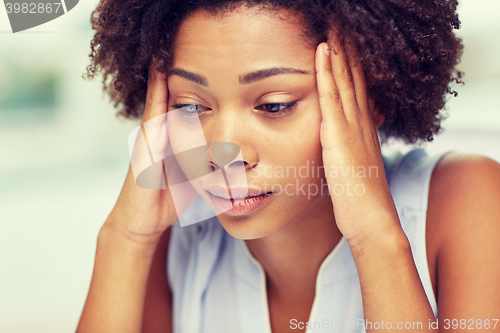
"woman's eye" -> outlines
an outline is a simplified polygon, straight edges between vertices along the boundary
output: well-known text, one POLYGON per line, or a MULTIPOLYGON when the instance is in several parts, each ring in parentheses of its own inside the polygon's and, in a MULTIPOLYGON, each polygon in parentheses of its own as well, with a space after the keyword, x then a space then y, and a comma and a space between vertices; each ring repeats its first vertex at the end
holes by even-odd
POLYGON ((201 117, 201 114, 205 111, 209 110, 210 109, 201 105, 193 104, 174 104, 170 106, 176 109, 179 109, 181 116, 184 118, 201 117))
POLYGON ((188 112, 191 113, 197 112, 199 107, 198 105, 188 105, 183 108, 188 112))
POLYGON ((173 104, 172 107, 176 109, 181 109, 182 107, 183 111, 185 111, 189 113, 195 113, 203 110, 204 108, 203 106, 194 104, 173 104))
POLYGON ((262 104, 255 109, 259 110, 263 110, 272 115, 270 116, 274 116, 274 114, 284 113, 291 110, 297 103, 298 102, 293 102, 289 103, 272 103, 262 104))
MULTIPOLYGON (((288 103, 268 103, 260 105, 256 109, 260 111, 264 111, 267 116, 274 117, 280 117, 284 116, 296 106, 297 102, 292 102, 288 103)), ((210 108, 201 105, 193 104, 172 104, 171 107, 179 110, 182 117, 187 118, 199 117, 201 118, 206 111, 210 111, 210 108)))

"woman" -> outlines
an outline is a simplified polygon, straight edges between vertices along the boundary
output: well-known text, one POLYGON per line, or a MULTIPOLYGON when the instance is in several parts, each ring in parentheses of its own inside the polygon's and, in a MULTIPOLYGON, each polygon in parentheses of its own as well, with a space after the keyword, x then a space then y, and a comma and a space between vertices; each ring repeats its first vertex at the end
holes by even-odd
MULTIPOLYGON (((418 149, 405 156, 382 157, 377 131, 385 138, 396 137, 410 142, 430 140, 439 130, 444 97, 454 79, 452 75, 461 53, 461 43, 452 33, 460 25, 455 13, 456 2, 436 1, 416 4, 399 1, 193 1, 123 2, 103 1, 93 14, 95 34, 90 75, 101 68, 114 77, 116 90, 108 89, 116 102, 125 105, 122 114, 138 118, 144 105, 143 123, 176 110, 198 118, 207 142, 226 142, 238 145, 242 158, 226 167, 243 166, 254 198, 240 203, 245 209, 213 188, 203 195, 213 200, 231 204, 232 209, 193 226, 180 227, 171 189, 149 190, 139 187, 130 168, 117 203, 99 233, 95 266, 90 289, 77 332, 280 332, 314 330, 331 332, 499 330, 500 289, 499 284, 500 228, 497 199, 500 194, 500 166, 489 158, 451 154, 429 158, 418 149), (319 170, 306 176, 278 173, 289 167, 296 169, 319 170), (326 192, 303 191, 327 188, 326 192)), ((182 139, 169 135, 171 147, 182 150, 182 139)), ((147 143, 164 151, 166 140, 147 143)), ((216 165, 213 155, 209 162, 216 165)))

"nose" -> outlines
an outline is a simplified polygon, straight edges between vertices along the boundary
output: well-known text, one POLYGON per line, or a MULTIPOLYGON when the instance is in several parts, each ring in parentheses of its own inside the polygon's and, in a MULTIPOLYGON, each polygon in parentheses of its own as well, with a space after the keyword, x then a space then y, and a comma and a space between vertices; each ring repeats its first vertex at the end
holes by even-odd
POLYGON ((258 153, 252 139, 254 134, 251 127, 251 120, 240 116, 245 112, 238 112, 234 110, 220 110, 217 116, 213 121, 208 131, 204 129, 206 138, 210 140, 209 149, 210 158, 209 160, 213 168, 221 169, 233 166, 240 166, 244 164, 246 171, 256 167, 259 162, 258 153))
POLYGON ((244 165, 246 170, 256 167, 257 162, 247 161, 243 159, 238 158, 240 155, 241 148, 236 144, 232 142, 211 142, 207 154, 210 154, 208 159, 213 169, 223 169, 224 167, 237 166, 244 165))

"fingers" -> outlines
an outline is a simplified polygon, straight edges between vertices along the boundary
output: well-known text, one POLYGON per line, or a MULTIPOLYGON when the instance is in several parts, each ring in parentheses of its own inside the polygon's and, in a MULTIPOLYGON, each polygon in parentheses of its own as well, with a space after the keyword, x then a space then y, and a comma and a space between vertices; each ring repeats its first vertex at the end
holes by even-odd
POLYGON ((161 73, 156 70, 158 63, 154 56, 149 69, 148 90, 142 126, 144 137, 146 143, 150 150, 151 160, 155 162, 162 160, 166 157, 166 150, 168 141, 166 117, 168 102, 168 91, 167 86, 166 73, 161 73))
POLYGON ((369 110, 368 97, 367 87, 366 84, 366 80, 363 68, 359 62, 355 65, 353 65, 353 62, 349 56, 350 64, 351 62, 350 69, 351 67, 353 81, 357 104, 360 111, 369 110))
POLYGON ((345 116, 348 121, 352 121, 356 115, 358 107, 357 103, 356 94, 354 83, 353 74, 346 55, 342 47, 336 46, 330 53, 330 60, 333 76, 338 89, 345 116))
POLYGON ((167 86, 166 73, 161 73, 156 70, 158 63, 157 59, 153 57, 149 70, 148 82, 148 86, 146 100, 143 122, 153 118, 167 112, 167 108, 168 92, 167 86))
MULTIPOLYGON (((363 122, 367 119, 371 119, 369 112, 367 91, 365 75, 362 67, 359 63, 354 66, 352 58, 347 55, 343 47, 337 44, 332 36, 329 40, 330 45, 335 44, 335 47, 329 47, 330 51, 328 55, 322 56, 317 51, 317 62, 322 70, 318 72, 318 88, 320 95, 320 104, 322 104, 334 113, 340 113, 343 115, 330 116, 331 119, 339 120, 343 118, 348 122, 363 122)), ((326 48, 327 43, 321 43, 317 50, 326 48)))
POLYGON ((330 57, 331 51, 326 43, 322 43, 317 47, 316 54, 316 71, 319 100, 322 117, 322 123, 329 127, 341 124, 345 124, 346 120, 342 105, 342 101, 340 93, 333 75, 330 57))
POLYGON ((162 161, 166 156, 168 144, 168 140, 166 119, 168 92, 167 87, 166 74, 160 73, 156 70, 158 63, 154 57, 149 68, 148 81, 148 86, 144 114, 141 126, 134 131, 129 138, 129 143, 132 169, 135 179, 141 187, 148 188, 166 189, 165 180, 162 174, 162 161))

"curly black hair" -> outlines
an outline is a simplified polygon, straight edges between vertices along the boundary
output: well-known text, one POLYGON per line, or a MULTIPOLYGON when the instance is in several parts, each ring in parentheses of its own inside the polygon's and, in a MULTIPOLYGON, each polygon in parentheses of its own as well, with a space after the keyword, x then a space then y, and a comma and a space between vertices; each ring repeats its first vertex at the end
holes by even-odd
POLYGON ((199 9, 204 9, 216 14, 230 11, 241 5, 254 6, 272 10, 285 9, 298 12, 304 21, 305 32, 316 45, 325 40, 329 30, 333 30, 349 52, 355 52, 365 71, 369 93, 385 114, 385 120, 378 132, 384 141, 391 137, 401 139, 408 143, 433 140, 433 135, 440 132, 447 92, 456 96, 450 85, 454 82, 461 83, 462 73, 455 69, 463 52, 462 40, 454 35, 454 29, 459 29, 460 23, 456 10, 457 0, 423 0, 419 1, 399 0, 124 0, 102 0, 91 15, 91 23, 95 33, 91 43, 90 63, 83 77, 92 79, 96 72, 103 71, 103 90, 109 94, 115 106, 123 105, 118 114, 128 118, 139 118, 143 114, 147 88, 148 71, 153 55, 159 60, 158 70, 165 73, 171 64, 172 43, 180 23, 190 14, 199 9))

